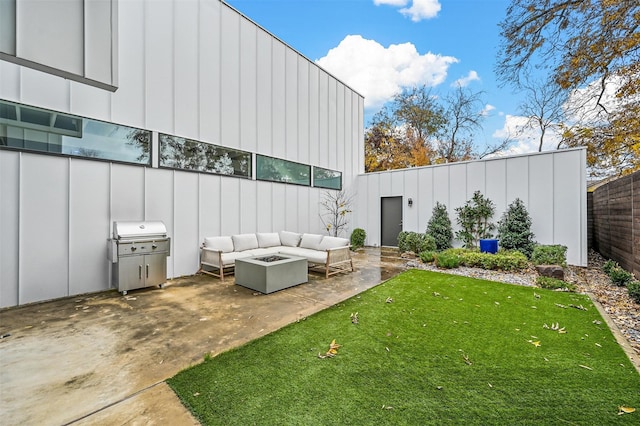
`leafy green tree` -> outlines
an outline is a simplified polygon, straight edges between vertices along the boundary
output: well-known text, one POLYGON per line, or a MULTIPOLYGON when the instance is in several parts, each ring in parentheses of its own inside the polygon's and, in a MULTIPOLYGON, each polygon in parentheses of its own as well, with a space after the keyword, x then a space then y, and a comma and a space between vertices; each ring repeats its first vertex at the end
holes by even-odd
POLYGON ((440 251, 450 248, 453 236, 452 225, 445 205, 437 202, 432 211, 432 215, 428 222, 426 232, 434 238, 437 250, 440 251))
POLYGON ((493 216, 495 209, 494 203, 489 199, 482 195, 480 191, 475 191, 471 199, 466 202, 464 206, 459 207, 455 209, 457 213, 457 223, 461 226, 461 230, 456 232, 456 238, 462 241, 466 248, 474 248, 478 246, 480 239, 487 239, 493 236, 492 232, 496 227, 490 220, 493 216))
POLYGON ((517 250, 524 254, 530 258, 537 242, 534 241, 535 236, 531 230, 532 220, 523 202, 517 197, 508 207, 508 208, 503 214, 501 219, 498 223, 498 236, 501 248, 517 250))

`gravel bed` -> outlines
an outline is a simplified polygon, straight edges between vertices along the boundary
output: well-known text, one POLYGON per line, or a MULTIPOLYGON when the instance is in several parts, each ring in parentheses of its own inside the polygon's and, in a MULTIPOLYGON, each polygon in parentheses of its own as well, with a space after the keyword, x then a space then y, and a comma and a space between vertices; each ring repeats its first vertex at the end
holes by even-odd
MULTIPOLYGON (((610 278, 601 270, 605 260, 598 252, 590 251, 588 257, 588 267, 568 266, 565 270, 565 281, 575 284, 579 293, 588 293, 600 303, 620 332, 628 341, 633 350, 640 356, 640 305, 629 297, 626 287, 619 287, 611 283, 610 278)), ((495 281, 533 287, 537 287, 535 282, 538 275, 534 267, 521 272, 507 272, 486 270, 478 268, 461 267, 454 269, 440 269, 431 264, 425 264, 417 259, 409 259, 405 265, 409 268, 415 268, 495 281)))

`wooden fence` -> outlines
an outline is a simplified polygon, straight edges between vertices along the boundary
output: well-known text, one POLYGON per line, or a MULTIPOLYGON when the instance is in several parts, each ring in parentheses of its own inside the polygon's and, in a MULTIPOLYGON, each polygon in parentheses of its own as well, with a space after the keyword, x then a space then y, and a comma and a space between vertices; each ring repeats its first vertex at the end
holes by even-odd
POLYGON ((625 269, 634 273, 635 277, 640 279, 640 170, 632 174, 610 182, 596 189, 593 194, 591 217, 592 247, 606 258, 615 260, 625 269))

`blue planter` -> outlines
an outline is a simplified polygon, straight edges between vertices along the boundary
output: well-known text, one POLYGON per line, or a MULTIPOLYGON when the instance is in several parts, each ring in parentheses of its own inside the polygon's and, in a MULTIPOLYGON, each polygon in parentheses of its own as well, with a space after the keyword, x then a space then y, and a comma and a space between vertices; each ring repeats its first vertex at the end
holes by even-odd
POLYGON ((498 240, 496 239, 481 239, 479 240, 480 246, 480 251, 484 253, 489 253, 493 254, 497 253, 498 249, 498 240))

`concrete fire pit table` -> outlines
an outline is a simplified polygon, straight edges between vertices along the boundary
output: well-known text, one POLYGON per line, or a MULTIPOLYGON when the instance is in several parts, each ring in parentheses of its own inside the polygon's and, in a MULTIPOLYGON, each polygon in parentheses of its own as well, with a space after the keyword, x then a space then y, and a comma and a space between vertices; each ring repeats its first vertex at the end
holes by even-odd
POLYGON ((248 258, 236 259, 235 266, 235 283, 242 286, 267 294, 303 283, 308 282, 308 264, 307 259, 293 256, 276 254, 278 255, 257 256, 248 258))

